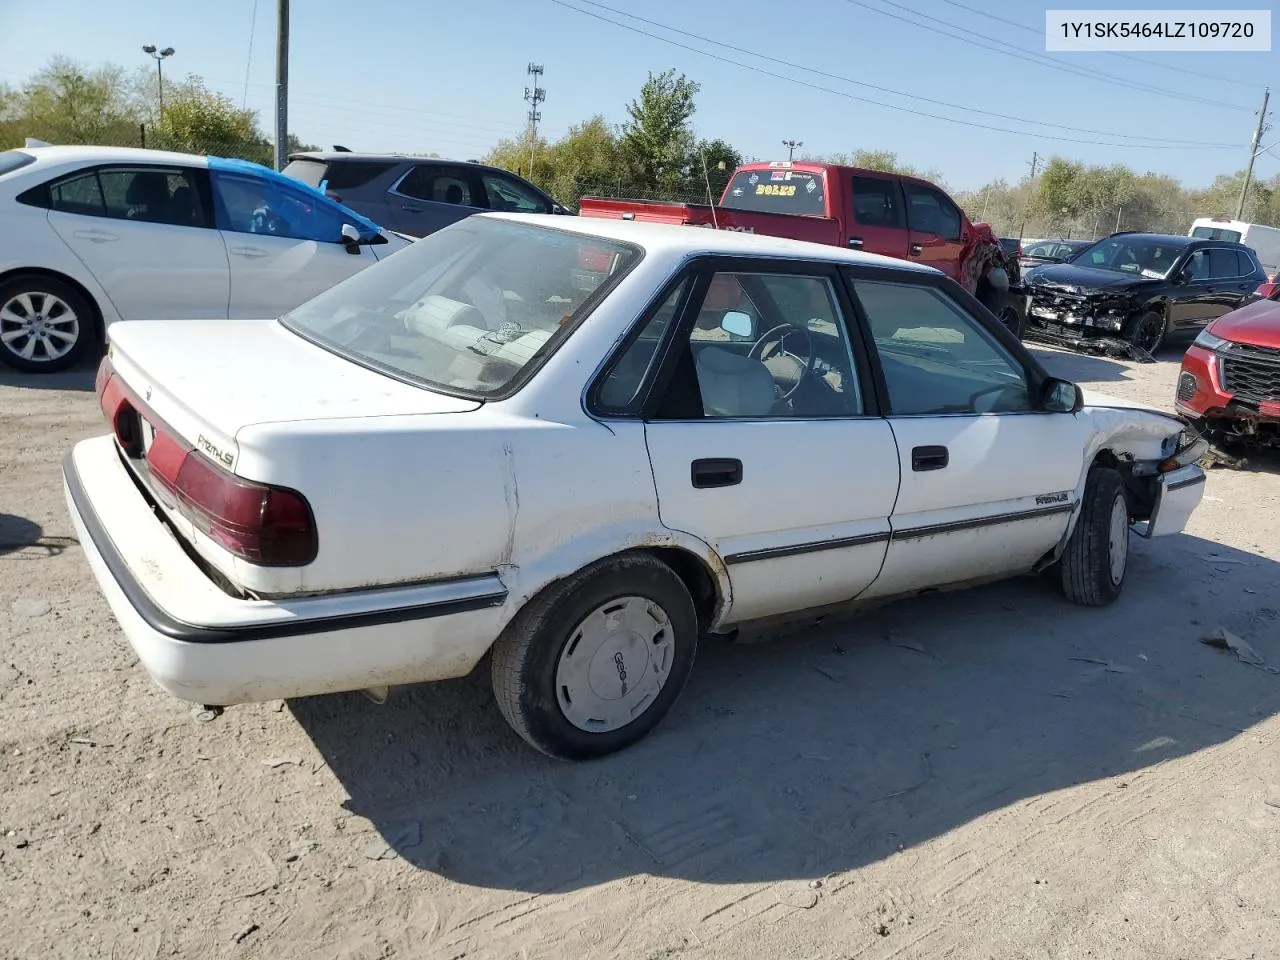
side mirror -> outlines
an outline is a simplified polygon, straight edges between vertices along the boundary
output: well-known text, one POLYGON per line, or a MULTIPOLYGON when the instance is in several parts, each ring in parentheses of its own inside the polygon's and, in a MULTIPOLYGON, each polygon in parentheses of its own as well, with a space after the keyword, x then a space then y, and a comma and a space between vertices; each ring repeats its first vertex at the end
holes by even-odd
POLYGON ((1072 413, 1079 411, 1083 405, 1083 394, 1079 386, 1072 382, 1056 378, 1050 377, 1044 383, 1041 396, 1041 408, 1047 412, 1072 413))
POLYGON ((358 255, 360 252, 360 247, 362 240, 359 230, 353 225, 349 223, 344 223, 341 228, 341 232, 342 242, 348 253, 358 255))
POLYGON ((753 330, 753 324, 750 315, 737 311, 727 311, 722 318, 720 325, 721 329, 733 336, 745 339, 751 337, 753 330))

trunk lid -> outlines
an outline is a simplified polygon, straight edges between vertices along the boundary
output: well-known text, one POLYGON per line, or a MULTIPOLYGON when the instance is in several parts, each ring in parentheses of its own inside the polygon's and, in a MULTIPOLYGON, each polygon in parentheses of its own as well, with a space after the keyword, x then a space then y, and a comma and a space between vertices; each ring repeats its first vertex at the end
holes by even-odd
POLYGON ((163 426, 228 469, 235 470, 237 432, 246 426, 279 422, 464 412, 479 408, 479 401, 444 395, 401 382, 337 356, 293 334, 275 321, 172 321, 121 322, 110 326, 111 361, 115 374, 143 405, 142 415, 155 426, 163 426))

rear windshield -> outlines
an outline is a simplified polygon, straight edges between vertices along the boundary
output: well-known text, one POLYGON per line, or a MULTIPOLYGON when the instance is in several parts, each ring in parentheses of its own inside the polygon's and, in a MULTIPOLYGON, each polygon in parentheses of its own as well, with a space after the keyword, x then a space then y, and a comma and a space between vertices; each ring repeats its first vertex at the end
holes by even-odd
POLYGON ((736 173, 730 183, 722 205, 731 209, 799 215, 826 216, 824 181, 823 174, 786 170, 744 170, 736 173))
POLYGON ((642 257, 639 249, 631 245, 530 224, 471 217, 429 235, 301 305, 280 320, 289 329, 356 362, 449 394, 481 398, 502 397, 517 388, 558 348, 609 289, 642 257))
POLYGON ((17 150, 0 151, 0 177, 33 163, 36 159, 33 155, 17 150))
POLYGON ((291 161, 282 169, 282 173, 308 184, 313 187, 318 187, 324 179, 327 165, 322 161, 311 159, 296 159, 291 161))
POLYGON ((1228 229, 1199 226, 1193 229, 1191 236, 1198 238, 1221 241, 1236 242, 1240 242, 1242 236, 1240 232, 1228 229))

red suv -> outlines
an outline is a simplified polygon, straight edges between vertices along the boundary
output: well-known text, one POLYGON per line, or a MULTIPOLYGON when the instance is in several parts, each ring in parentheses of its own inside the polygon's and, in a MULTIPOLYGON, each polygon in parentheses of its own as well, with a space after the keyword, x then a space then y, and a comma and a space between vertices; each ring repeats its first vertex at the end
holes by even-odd
POLYGON ((1280 447, 1280 300, 1280 291, 1258 289, 1263 297, 1218 318, 1205 327, 1184 355, 1176 389, 1176 409, 1194 420, 1216 441, 1238 441, 1268 447, 1280 447))

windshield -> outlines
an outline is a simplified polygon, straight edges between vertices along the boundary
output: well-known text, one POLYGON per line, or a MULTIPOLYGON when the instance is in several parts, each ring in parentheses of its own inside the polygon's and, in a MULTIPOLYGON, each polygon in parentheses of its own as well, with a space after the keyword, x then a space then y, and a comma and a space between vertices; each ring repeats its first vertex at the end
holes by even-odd
POLYGON ((477 216, 462 220, 421 240, 335 286, 285 315, 280 322, 293 331, 354 361, 448 393, 485 399, 507 394, 520 385, 568 336, 602 297, 641 257, 638 247, 544 227, 477 216))
POLYGON ((1104 239, 1074 257, 1072 262, 1078 265, 1122 273, 1134 274, 1151 279, 1165 279, 1184 248, 1185 244, 1174 244, 1158 239, 1122 236, 1104 239))
POLYGON ((1221 241, 1240 242, 1242 236, 1241 232, 1229 229, 1199 226, 1193 229, 1191 236, 1198 238, 1221 241))
POLYGON ((824 181, 822 173, 764 169, 760 170, 740 170, 733 176, 722 202, 723 207, 738 210, 816 216, 826 216, 824 181))

